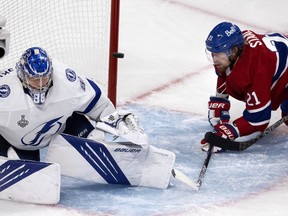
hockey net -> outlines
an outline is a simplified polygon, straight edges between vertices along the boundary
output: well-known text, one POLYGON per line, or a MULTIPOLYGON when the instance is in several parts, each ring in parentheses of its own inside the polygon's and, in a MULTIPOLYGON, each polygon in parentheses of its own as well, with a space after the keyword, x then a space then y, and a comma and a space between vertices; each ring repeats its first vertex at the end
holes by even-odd
MULTIPOLYGON (((6 18, 7 22, 5 28, 10 31, 10 45, 9 54, 0 60, 0 69, 3 70, 10 67, 14 67, 23 52, 28 48, 34 46, 40 46, 46 50, 52 59, 56 58, 69 66, 79 73, 99 83, 107 94, 109 86, 108 83, 109 72, 110 42, 111 6, 113 0, 19 0, 0 0, 1 4, 0 11, 0 15, 6 18)), ((118 31, 117 37, 112 40, 118 40, 118 31)))

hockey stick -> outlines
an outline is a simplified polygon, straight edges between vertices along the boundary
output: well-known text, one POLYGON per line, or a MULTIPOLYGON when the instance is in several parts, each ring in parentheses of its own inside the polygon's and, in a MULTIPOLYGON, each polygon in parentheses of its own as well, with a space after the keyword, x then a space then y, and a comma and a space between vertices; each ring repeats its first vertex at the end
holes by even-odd
POLYGON ((281 119, 277 121, 272 125, 267 128, 261 133, 255 137, 249 140, 245 141, 232 141, 228 139, 224 139, 224 138, 218 136, 212 132, 208 132, 205 134, 205 138, 207 142, 211 144, 222 148, 227 150, 238 151, 242 151, 246 149, 254 144, 259 140, 274 130, 278 127, 283 123, 288 120, 288 115, 281 118, 281 119))
POLYGON ((214 146, 210 144, 204 163, 202 167, 198 178, 197 183, 196 183, 193 181, 183 173, 178 170, 174 169, 172 169, 172 175, 177 179, 193 188, 195 190, 199 190, 200 186, 202 185, 203 179, 209 164, 211 156, 212 155, 214 146))
POLYGON ((207 168, 208 167, 211 156, 212 155, 214 146, 212 145, 210 145, 204 163, 202 167, 198 178, 197 183, 196 183, 193 181, 183 173, 178 170, 174 169, 172 169, 172 173, 173 177, 186 184, 193 188, 195 190, 199 190, 200 186, 202 185, 203 179, 206 172, 207 168))
POLYGON ((211 144, 210 143, 209 148, 207 152, 207 155, 205 159, 204 163, 201 170, 197 181, 197 184, 198 190, 202 184, 204 176, 208 167, 211 156, 212 155, 214 146, 211 144))
POLYGON ((180 171, 174 168, 173 170, 172 168, 172 176, 177 179, 183 183, 184 183, 189 186, 193 188, 194 190, 198 190, 198 187, 196 183, 190 179, 190 178, 180 171))

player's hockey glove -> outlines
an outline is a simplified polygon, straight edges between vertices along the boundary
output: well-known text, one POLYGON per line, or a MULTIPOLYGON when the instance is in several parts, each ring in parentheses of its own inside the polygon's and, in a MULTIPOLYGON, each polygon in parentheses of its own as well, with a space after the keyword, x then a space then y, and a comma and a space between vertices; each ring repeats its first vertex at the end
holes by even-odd
POLYGON ((228 123, 230 119, 230 113, 229 115, 230 106, 230 102, 228 99, 214 96, 212 96, 211 95, 210 100, 208 103, 208 120, 211 125, 214 126, 218 124, 224 123, 228 123))
MULTIPOLYGON (((288 115, 288 100, 286 100, 281 104, 280 109, 281 107, 281 116, 283 117, 288 115)), ((283 122, 288 126, 288 121, 283 122)))
POLYGON ((101 121, 96 123, 96 128, 104 131, 114 135, 117 137, 122 137, 127 140, 135 144, 142 145, 148 145, 148 137, 142 128, 139 124, 138 116, 129 112, 125 110, 118 110, 105 117, 101 118, 101 121))
MULTIPOLYGON (((239 131, 237 127, 231 124, 219 124, 215 126, 214 127, 214 131, 212 132, 216 133, 216 135, 221 137, 225 139, 235 140, 238 136, 239 138, 239 131)), ((205 138, 201 140, 202 147, 200 148, 204 151, 208 151, 209 147, 209 143, 205 140, 205 138)), ((215 146, 214 147, 213 152, 221 152, 226 150, 215 146)))

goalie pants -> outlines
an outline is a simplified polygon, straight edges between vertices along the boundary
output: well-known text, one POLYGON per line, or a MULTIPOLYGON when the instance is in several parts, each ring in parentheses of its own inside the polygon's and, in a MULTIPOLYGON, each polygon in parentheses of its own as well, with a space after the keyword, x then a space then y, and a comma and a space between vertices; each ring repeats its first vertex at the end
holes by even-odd
MULTIPOLYGON (((82 114, 80 114, 75 112, 67 119, 66 123, 66 127, 63 133, 80 137, 82 137, 86 138, 88 135, 94 128, 87 118, 82 114)), ((10 147, 14 149, 18 155, 20 159, 27 160, 40 161, 40 150, 28 150, 30 151, 25 150, 17 149, 13 146, 4 138, 0 134, 0 156, 8 157, 8 150, 10 147)))

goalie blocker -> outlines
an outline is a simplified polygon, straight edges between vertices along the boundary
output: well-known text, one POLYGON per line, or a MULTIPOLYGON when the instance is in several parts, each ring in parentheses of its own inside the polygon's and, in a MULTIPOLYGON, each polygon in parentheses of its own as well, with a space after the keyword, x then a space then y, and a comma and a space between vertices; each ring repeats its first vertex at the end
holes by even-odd
POLYGON ((175 160, 175 153, 149 145, 141 146, 133 144, 129 142, 100 142, 64 134, 56 136, 51 142, 46 157, 45 161, 55 162, 60 164, 62 174, 71 177, 103 184, 118 184, 149 187, 161 189, 166 189, 169 185, 171 174, 171 170, 173 169, 175 160))

